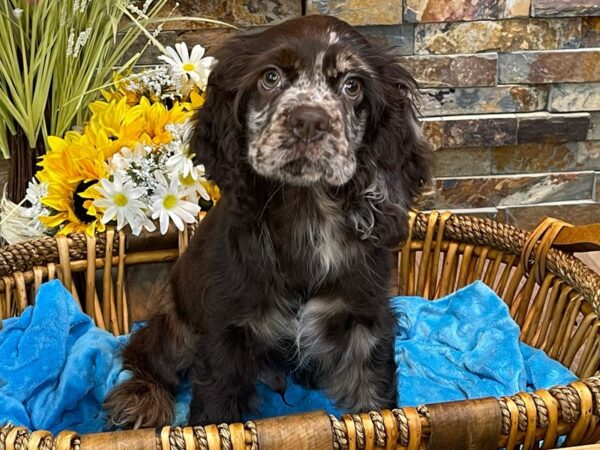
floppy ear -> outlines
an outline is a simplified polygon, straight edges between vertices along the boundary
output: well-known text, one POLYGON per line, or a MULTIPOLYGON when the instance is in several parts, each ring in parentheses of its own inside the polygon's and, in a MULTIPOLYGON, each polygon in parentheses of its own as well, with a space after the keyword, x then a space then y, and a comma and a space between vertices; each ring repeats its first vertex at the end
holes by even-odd
POLYGON ((257 196, 252 194, 257 187, 258 181, 247 162, 246 125, 245 121, 247 89, 244 78, 240 75, 247 72, 249 53, 243 50, 248 44, 243 35, 228 39, 213 55, 217 61, 210 72, 206 92, 206 101, 196 114, 191 146, 192 150, 195 155, 194 164, 203 164, 208 174, 230 200, 236 201, 244 213, 255 208, 252 199, 257 196))
POLYGON ((358 207, 351 216, 355 227, 363 239, 370 239, 382 247, 396 247, 405 239, 407 228, 407 212, 430 179, 433 153, 423 134, 417 119, 417 112, 414 100, 416 89, 416 83, 408 71, 402 67, 397 57, 385 55, 379 57, 383 62, 378 68, 379 77, 372 87, 369 124, 364 139, 365 146, 359 153, 359 163, 354 185, 355 203, 358 207))

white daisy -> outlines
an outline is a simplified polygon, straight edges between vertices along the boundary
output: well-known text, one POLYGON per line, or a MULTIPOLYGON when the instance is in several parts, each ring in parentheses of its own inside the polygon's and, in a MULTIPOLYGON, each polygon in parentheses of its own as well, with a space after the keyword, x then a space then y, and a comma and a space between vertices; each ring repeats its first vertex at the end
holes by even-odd
POLYGON ((197 204, 201 196, 204 200, 211 200, 210 196, 207 191, 205 187, 202 185, 201 180, 200 172, 197 167, 193 167, 192 172, 187 176, 179 175, 179 183, 182 189, 185 199, 196 204, 197 204))
POLYGON ((189 145, 183 145, 181 151, 177 152, 170 156, 166 162, 166 169, 174 176, 182 175, 184 177, 191 177, 195 180, 198 176, 196 171, 194 169, 193 157, 196 156, 192 153, 189 153, 189 145))
POLYGON ((131 226, 133 235, 139 235, 142 227, 148 231, 148 232, 152 232, 156 230, 156 226, 149 217, 145 214, 136 215, 134 222, 131 226))
POLYGON ((171 155, 166 161, 165 166, 172 176, 179 176, 181 173, 185 177, 191 176, 196 179, 193 160, 195 154, 191 153, 189 144, 193 129, 191 121, 181 124, 170 124, 164 128, 171 133, 174 140, 167 144, 168 150, 171 155))
POLYGON ((176 50, 171 47, 166 47, 164 55, 159 56, 160 59, 168 63, 172 68, 175 75, 185 75, 192 79, 201 90, 205 90, 210 70, 215 60, 213 57, 204 57, 205 49, 200 45, 195 45, 190 54, 186 43, 175 43, 176 50))
POLYGON ((173 177, 168 185, 166 180, 161 173, 157 173, 157 177, 161 182, 157 188, 156 193, 151 199, 152 219, 159 218, 161 234, 165 234, 168 230, 169 220, 172 220, 175 225, 180 231, 184 231, 184 223, 194 223, 200 210, 198 205, 182 199, 185 195, 183 191, 179 188, 178 177, 173 177))
POLYGON ((100 186, 97 191, 104 197, 99 199, 94 200, 93 205, 104 210, 103 216, 101 222, 105 224, 115 219, 117 220, 117 230, 121 230, 125 226, 129 224, 134 234, 139 234, 142 227, 145 223, 143 219, 145 206, 143 202, 138 199, 146 193, 144 188, 136 187, 134 183, 130 181, 123 183, 120 173, 116 172, 112 183, 107 179, 100 180, 100 186))
POLYGON ((128 147, 122 147, 120 151, 114 154, 109 161, 109 165, 114 172, 119 171, 125 171, 134 163, 140 163, 150 152, 152 148, 141 143, 138 143, 133 150, 128 147))

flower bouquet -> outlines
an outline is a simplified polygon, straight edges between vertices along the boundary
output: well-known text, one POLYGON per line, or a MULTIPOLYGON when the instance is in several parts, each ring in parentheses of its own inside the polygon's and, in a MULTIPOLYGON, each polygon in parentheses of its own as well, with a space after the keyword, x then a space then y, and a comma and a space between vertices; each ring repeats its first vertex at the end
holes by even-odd
POLYGON ((89 103, 90 119, 82 128, 69 131, 63 137, 53 136, 48 137, 49 150, 39 163, 40 169, 27 188, 27 199, 31 206, 20 210, 22 216, 29 218, 31 227, 45 234, 67 234, 73 232, 85 232, 92 236, 95 231, 103 231, 107 225, 115 225, 118 231, 128 226, 132 233, 137 235, 144 229, 152 231, 158 226, 163 235, 171 222, 181 231, 187 223, 196 221, 200 209, 207 209, 219 199, 219 189, 207 178, 202 166, 194 165, 189 143, 192 129, 191 122, 195 109, 202 107, 208 75, 214 58, 204 56, 204 48, 197 44, 189 53, 186 43, 178 43, 175 48, 167 47, 161 57, 165 64, 136 73, 116 74, 111 88, 102 91, 103 99, 89 103))

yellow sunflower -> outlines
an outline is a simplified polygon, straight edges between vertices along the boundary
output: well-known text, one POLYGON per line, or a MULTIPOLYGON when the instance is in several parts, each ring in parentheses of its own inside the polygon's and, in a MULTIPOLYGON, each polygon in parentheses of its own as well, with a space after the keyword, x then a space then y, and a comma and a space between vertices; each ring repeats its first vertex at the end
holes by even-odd
POLYGON ((144 118, 142 109, 138 106, 128 106, 126 98, 119 99, 108 102, 96 101, 89 106, 93 114, 89 122, 85 128, 83 138, 87 144, 101 150, 106 160, 125 146, 131 148, 137 144, 144 132, 145 126, 144 118))
POLYGON ((166 128, 167 125, 174 124, 180 124, 192 117, 192 112, 187 110, 183 105, 176 101, 169 110, 163 103, 152 103, 144 97, 140 101, 140 105, 145 122, 145 129, 141 141, 148 144, 153 144, 157 145, 169 143, 173 138, 171 134, 166 128))
POLYGON ((106 228, 99 220, 101 216, 92 205, 93 199, 97 197, 95 186, 100 179, 108 176, 107 167, 102 151, 86 145, 80 139, 73 141, 50 136, 49 141, 50 150, 42 159, 39 165, 43 168, 36 174, 39 181, 48 183, 48 194, 41 200, 43 204, 54 211, 52 215, 39 217, 40 222, 50 229, 61 227, 57 234, 67 234, 75 232, 84 232, 93 237, 95 230, 102 231, 106 228))

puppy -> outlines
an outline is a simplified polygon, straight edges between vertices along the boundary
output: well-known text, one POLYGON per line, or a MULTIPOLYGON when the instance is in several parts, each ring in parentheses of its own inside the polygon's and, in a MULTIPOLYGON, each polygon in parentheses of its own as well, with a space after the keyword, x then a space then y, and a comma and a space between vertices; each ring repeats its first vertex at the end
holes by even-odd
POLYGON ((416 83, 391 52, 373 45, 346 23, 324 15, 293 19, 256 34, 235 36, 220 47, 208 83, 206 104, 197 112, 193 149, 224 195, 201 223, 187 249, 174 266, 169 284, 149 325, 134 334, 123 352, 124 365, 134 376, 112 391, 105 404, 113 425, 155 427, 169 424, 173 417, 173 391, 183 375, 192 378, 191 425, 239 421, 252 410, 257 378, 269 374, 287 373, 305 385, 320 388, 344 411, 356 412, 395 407, 397 400, 393 349, 395 321, 388 303, 388 283, 391 273, 391 250, 405 238, 408 208, 429 179, 431 152, 419 128, 412 98, 416 83))

